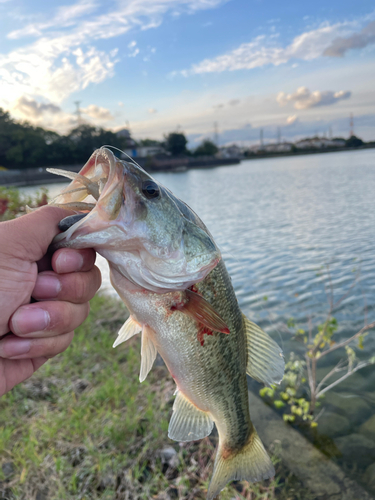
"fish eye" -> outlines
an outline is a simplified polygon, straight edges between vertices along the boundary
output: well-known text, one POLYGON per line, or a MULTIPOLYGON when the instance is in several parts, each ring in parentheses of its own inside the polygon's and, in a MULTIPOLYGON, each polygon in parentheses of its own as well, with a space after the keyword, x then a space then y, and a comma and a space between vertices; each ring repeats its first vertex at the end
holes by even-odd
POLYGON ((150 180, 143 182, 142 189, 142 191, 146 198, 151 199, 156 198, 160 196, 160 191, 158 186, 154 181, 150 180))

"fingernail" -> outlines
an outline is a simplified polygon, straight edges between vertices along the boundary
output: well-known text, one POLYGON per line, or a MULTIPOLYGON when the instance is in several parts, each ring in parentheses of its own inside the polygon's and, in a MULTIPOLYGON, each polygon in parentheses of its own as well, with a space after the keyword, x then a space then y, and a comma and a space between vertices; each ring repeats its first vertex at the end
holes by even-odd
POLYGON ((42 299, 51 298, 57 297, 58 294, 61 290, 62 286, 60 281, 57 277, 50 275, 38 275, 35 286, 33 292, 33 296, 38 299, 42 299))
POLYGON ((11 320, 12 331, 16 334, 26 334, 39 331, 46 329, 50 321, 50 317, 48 312, 43 309, 38 308, 29 306, 23 306, 15 312, 11 320))
POLYGON ((4 341, 3 348, 3 352, 5 356, 9 358, 28 353, 31 348, 31 341, 24 339, 10 339, 4 341))
POLYGON ((75 251, 70 251, 66 250, 66 251, 61 252, 58 256, 56 260, 55 265, 56 272, 61 273, 67 273, 79 271, 83 267, 84 261, 83 256, 79 253, 75 251))

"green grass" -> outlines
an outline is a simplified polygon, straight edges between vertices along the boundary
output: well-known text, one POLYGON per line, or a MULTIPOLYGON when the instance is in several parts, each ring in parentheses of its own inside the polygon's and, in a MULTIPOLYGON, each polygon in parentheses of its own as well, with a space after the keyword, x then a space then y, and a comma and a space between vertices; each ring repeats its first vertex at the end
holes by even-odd
MULTIPOLYGON (((118 330, 128 315, 124 306, 115 299, 99 295, 92 300, 90 317, 76 332, 75 339, 67 351, 47 363, 29 380, 18 386, 0 400, 0 496, 9 500, 78 500, 134 500, 204 499, 212 471, 216 440, 214 435, 197 442, 180 444, 168 439, 167 432, 173 401, 174 383, 164 366, 155 366, 144 383, 139 384, 140 352, 139 335, 115 349, 111 348, 118 330), (162 464, 161 451, 165 446, 172 446, 177 453, 172 462, 162 464)), ((220 500, 301 499, 313 498, 281 464, 274 449, 274 459, 277 472, 275 480, 251 486, 245 482, 229 485, 220 496, 220 500)))

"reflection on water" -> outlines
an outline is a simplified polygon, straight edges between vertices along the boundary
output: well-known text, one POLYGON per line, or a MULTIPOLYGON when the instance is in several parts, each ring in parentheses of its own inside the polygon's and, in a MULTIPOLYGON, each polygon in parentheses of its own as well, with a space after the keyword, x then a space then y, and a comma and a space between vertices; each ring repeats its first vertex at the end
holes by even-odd
MULTIPOLYGON (((191 206, 205 222, 221 249, 243 311, 283 344, 285 352, 299 349, 290 340, 284 326, 290 317, 294 317, 301 326, 306 326, 310 315, 316 322, 323 319, 329 306, 320 267, 328 264, 336 298, 347 292, 357 272, 360 271, 360 280, 335 313, 339 323, 338 333, 343 339, 363 326, 365 314, 370 322, 375 319, 375 259, 374 252, 375 230, 375 150, 246 161, 237 166, 173 173, 161 173, 154 176, 191 206)), ((343 448, 342 436, 353 435, 370 436, 363 431, 363 425, 374 412, 375 398, 374 394, 375 370, 368 368, 358 373, 336 388, 331 400, 328 392, 327 403, 331 403, 332 425, 325 425, 326 430, 336 441, 339 448, 343 448)), ((375 334, 370 333, 365 341, 365 357, 375 352, 375 334)), ((341 353, 322 359, 321 374, 325 374, 341 353)), ((62 184, 49 186, 52 196, 62 188, 62 184)), ((108 287, 108 276, 103 284, 108 287)), ((375 440, 375 420, 373 430, 375 440)))

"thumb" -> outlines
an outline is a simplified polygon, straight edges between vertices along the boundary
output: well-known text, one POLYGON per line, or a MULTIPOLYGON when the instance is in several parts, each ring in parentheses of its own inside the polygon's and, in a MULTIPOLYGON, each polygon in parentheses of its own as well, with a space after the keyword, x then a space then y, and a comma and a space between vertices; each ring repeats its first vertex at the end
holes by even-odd
POLYGON ((2 223, 1 228, 4 232, 1 238, 5 245, 9 247, 10 253, 14 256, 30 262, 35 262, 39 260, 46 254, 47 250, 55 235, 59 234, 58 224, 61 220, 72 213, 72 212, 59 208, 50 206, 44 206, 28 214, 24 215, 16 219, 2 223))

